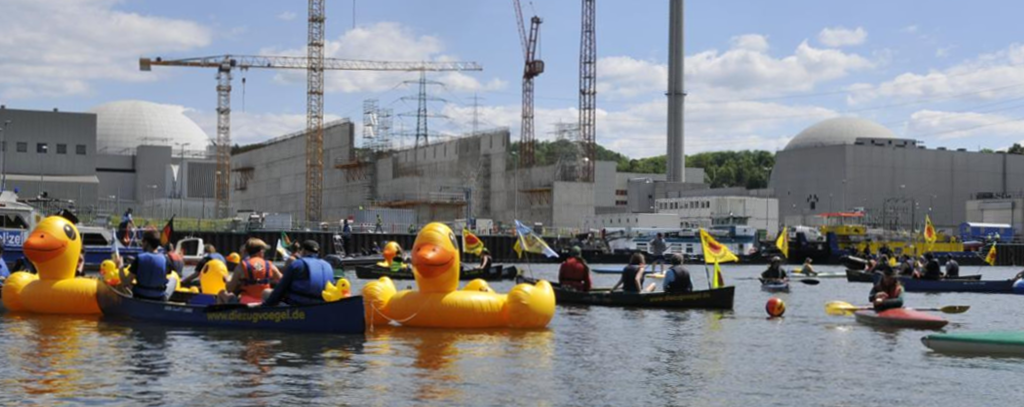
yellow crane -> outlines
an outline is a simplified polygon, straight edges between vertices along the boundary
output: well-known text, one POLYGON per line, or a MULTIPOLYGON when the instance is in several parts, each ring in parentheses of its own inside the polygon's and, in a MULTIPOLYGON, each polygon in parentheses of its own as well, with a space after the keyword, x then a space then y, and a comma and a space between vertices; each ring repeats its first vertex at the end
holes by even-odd
MULTIPOLYGON (((204 57, 167 60, 160 58, 141 58, 139 62, 141 71, 150 71, 153 66, 165 66, 211 68, 217 69, 217 117, 216 160, 217 166, 215 196, 218 217, 229 217, 230 163, 230 102, 232 71, 236 69, 285 69, 308 70, 311 65, 309 57, 235 55, 220 55, 204 57)), ((307 181, 306 221, 320 221, 322 196, 322 160, 323 148, 322 127, 323 119, 322 76, 318 85, 308 84, 307 133, 307 178, 320 177, 314 182, 307 181), (319 162, 319 166, 310 166, 311 162, 319 162)), ((313 63, 320 70, 334 70, 433 72, 441 71, 481 71, 482 67, 477 62, 415 62, 356 60, 322 58, 322 63, 313 63)))

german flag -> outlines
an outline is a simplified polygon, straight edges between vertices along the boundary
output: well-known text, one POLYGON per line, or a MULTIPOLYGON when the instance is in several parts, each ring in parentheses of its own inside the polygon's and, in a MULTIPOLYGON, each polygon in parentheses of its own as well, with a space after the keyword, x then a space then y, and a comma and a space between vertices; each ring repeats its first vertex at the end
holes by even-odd
POLYGON ((162 230, 160 236, 160 244, 163 246, 167 246, 171 242, 171 238, 173 233, 173 222, 176 215, 170 218, 167 223, 162 230))

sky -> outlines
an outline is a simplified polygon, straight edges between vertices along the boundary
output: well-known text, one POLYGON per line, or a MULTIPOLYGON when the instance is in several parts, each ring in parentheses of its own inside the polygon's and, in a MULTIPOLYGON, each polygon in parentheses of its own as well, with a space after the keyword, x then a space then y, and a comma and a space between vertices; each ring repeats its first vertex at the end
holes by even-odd
MULTIPOLYGON (((1018 23, 1024 4, 1007 0, 951 1, 690 0, 686 5, 686 80, 685 147, 687 154, 725 150, 778 150, 803 129, 829 117, 854 116, 876 121, 900 136, 919 140, 929 147, 1002 149, 1024 140, 1024 45, 1018 23)), ((299 0, 0 0, 0 103, 10 108, 85 111, 114 100, 137 99, 175 106, 198 123, 211 137, 215 135, 216 80, 213 69, 156 67, 150 72, 138 71, 138 57, 182 58, 229 54, 305 55, 307 2, 299 0)), ((519 139, 523 55, 512 0, 327 0, 326 57, 397 61, 451 60, 480 62, 483 72, 443 72, 429 77, 446 85, 430 89, 438 99, 428 107, 442 117, 430 120, 433 137, 453 137, 472 130, 475 99, 480 128, 509 127, 514 141, 519 139)), ((597 0, 598 93, 597 143, 635 158, 665 154, 668 20, 668 0, 597 0)), ((577 123, 581 1, 523 0, 523 14, 542 17, 539 51, 547 70, 535 80, 537 139, 554 139, 556 123, 577 123)), ((232 142, 247 145, 305 128, 305 72, 254 69, 235 73, 232 101, 232 142)), ((398 113, 416 111, 414 73, 327 71, 325 107, 326 119, 350 118, 361 127, 363 100, 373 99, 398 113)), ((416 117, 396 117, 395 132, 413 133, 416 117)), ((410 137, 397 137, 399 143, 412 144, 410 137)))

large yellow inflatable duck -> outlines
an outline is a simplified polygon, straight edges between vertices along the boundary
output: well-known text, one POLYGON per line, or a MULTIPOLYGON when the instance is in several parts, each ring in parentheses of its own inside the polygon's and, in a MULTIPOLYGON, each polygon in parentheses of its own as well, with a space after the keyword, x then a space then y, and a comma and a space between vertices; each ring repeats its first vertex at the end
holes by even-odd
POLYGON ((546 326, 554 315, 555 307, 554 291, 548 281, 540 281, 536 285, 518 284, 507 295, 495 293, 482 281, 471 281, 465 290, 458 290, 460 265, 458 246, 450 228, 442 223, 431 223, 424 227, 418 235, 412 250, 412 267, 419 291, 407 290, 397 291, 392 281, 387 277, 368 283, 362 290, 369 324, 384 324, 395 321, 403 325, 419 327, 463 328, 509 327, 522 328, 538 328, 546 326))
POLYGON ((39 276, 24 272, 16 272, 4 283, 2 299, 5 307, 12 311, 26 311, 53 314, 96 314, 100 313, 96 298, 98 279, 75 278, 77 264, 82 252, 82 238, 72 221, 60 216, 50 216, 40 222, 23 244, 24 253, 35 266, 39 276))

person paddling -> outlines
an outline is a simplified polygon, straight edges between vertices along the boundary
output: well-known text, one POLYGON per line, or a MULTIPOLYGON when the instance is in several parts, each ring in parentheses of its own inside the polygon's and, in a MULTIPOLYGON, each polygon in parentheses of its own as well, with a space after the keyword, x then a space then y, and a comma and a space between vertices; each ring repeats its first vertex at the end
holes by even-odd
POLYGON ((788 282, 788 278, 785 270, 781 267, 782 259, 775 255, 771 260, 769 267, 761 275, 762 283, 781 283, 788 282))
POLYGON ((808 276, 817 276, 817 274, 814 270, 812 264, 812 258, 807 257, 801 269, 801 273, 808 276))
POLYGON ((281 274, 275 265, 264 258, 264 252, 268 246, 262 239, 252 238, 246 242, 245 249, 247 256, 234 270, 226 290, 228 295, 221 300, 228 302, 235 302, 233 296, 237 295, 240 302, 248 304, 262 302, 265 293, 271 291, 271 282, 281 281, 281 274))
POLYGON ((131 289, 134 298, 138 298, 159 301, 165 301, 167 297, 166 288, 170 282, 167 276, 170 270, 167 257, 159 252, 160 240, 159 234, 154 230, 147 230, 142 237, 143 251, 136 257, 127 271, 122 270, 121 280, 123 285, 131 289))
POLYGON ((939 280, 943 277, 940 266, 937 260, 931 252, 925 254, 926 262, 924 266, 924 270, 923 274, 921 278, 928 280, 939 280))
POLYGON ((670 293, 692 292, 693 288, 689 272, 683 265, 684 259, 681 254, 672 254, 669 258, 671 266, 665 273, 663 284, 663 291, 670 293))
POLYGON ((325 302, 322 296, 322 292, 326 287, 327 282, 333 280, 333 271, 329 263, 319 258, 319 244, 312 240, 307 240, 301 243, 296 260, 292 262, 284 272, 279 284, 268 294, 261 305, 266 306, 274 306, 281 302, 285 302, 289 305, 300 305, 321 303, 325 302))
POLYGON ((653 290, 656 285, 652 284, 645 289, 643 287, 644 273, 646 266, 645 260, 643 254, 639 253, 634 253, 631 258, 629 264, 623 270, 620 280, 610 291, 616 291, 620 286, 624 292, 633 293, 648 292, 653 290))
POLYGON ((947 260, 945 266, 946 273, 945 278, 959 278, 959 265, 957 261, 951 257, 947 257, 947 260))
POLYGON ((884 310, 903 307, 903 301, 902 297, 903 291, 903 287, 898 279, 894 270, 890 267, 885 267, 882 276, 874 285, 869 295, 869 300, 873 304, 875 311, 879 312, 884 310))

